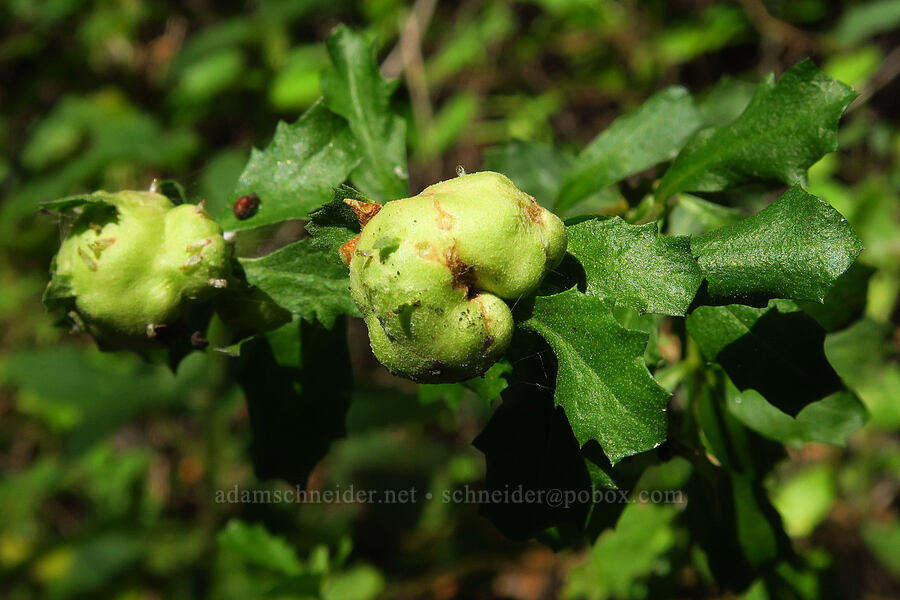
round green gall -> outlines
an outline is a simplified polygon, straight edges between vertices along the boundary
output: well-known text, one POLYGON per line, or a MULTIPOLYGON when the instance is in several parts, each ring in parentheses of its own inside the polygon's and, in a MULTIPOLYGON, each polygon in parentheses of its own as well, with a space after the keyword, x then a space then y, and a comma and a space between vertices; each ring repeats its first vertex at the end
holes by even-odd
POLYGON ((113 194, 98 192, 63 207, 63 212, 72 218, 71 226, 54 260, 51 280, 44 298, 50 307, 62 306, 74 312, 73 317, 103 345, 114 347, 144 345, 163 327, 176 323, 182 315, 187 302, 207 299, 215 290, 225 286, 230 264, 228 249, 219 226, 200 205, 184 204, 175 206, 166 196, 151 192, 124 191, 113 194))
POLYGON ((350 267, 350 291, 368 326, 371 345, 376 356, 392 373, 420 382, 462 381, 482 374, 507 351, 515 324, 508 303, 534 292, 548 272, 559 264, 566 252, 567 235, 562 221, 517 187, 503 174, 482 171, 434 184, 415 196, 380 205, 347 200, 363 224, 361 233, 342 248, 341 255, 350 267))

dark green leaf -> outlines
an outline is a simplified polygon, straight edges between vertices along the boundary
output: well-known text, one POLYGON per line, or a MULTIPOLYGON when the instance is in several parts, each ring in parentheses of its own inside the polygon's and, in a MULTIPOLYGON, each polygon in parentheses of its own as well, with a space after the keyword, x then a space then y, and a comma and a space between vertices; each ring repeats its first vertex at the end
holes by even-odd
POLYGON ((255 473, 261 478, 279 478, 294 484, 305 485, 307 477, 315 465, 327 452, 332 441, 345 435, 345 418, 350 402, 352 386, 352 376, 346 339, 346 326, 344 320, 339 321, 330 331, 317 324, 296 320, 290 324, 243 344, 237 378, 245 394, 253 437, 251 449, 255 473))
POLYGON ((699 456, 694 461, 693 475, 687 486, 688 501, 686 515, 692 533, 706 553, 710 567, 717 581, 735 590, 742 590, 764 569, 779 559, 790 554, 790 545, 778 514, 767 497, 763 479, 784 455, 783 446, 765 439, 742 425, 727 409, 725 403, 725 378, 714 369, 707 373, 710 385, 704 385, 692 393, 697 399, 697 415, 706 452, 717 458, 720 467, 699 456))
POLYGON ((840 379, 825 359, 823 347, 825 332, 814 320, 789 301, 774 301, 765 308, 754 308, 738 305, 699 307, 687 317, 687 329, 707 359, 721 365, 740 390, 754 389, 783 412, 796 416, 806 405, 839 391, 842 387, 840 379))
POLYGON ((184 188, 178 181, 170 179, 154 179, 150 187, 150 191, 158 193, 167 197, 173 204, 178 205, 188 202, 186 192, 184 188))
POLYGON ((635 111, 618 119, 606 130, 599 135, 582 151, 562 186, 555 208, 556 212, 563 212, 583 199, 605 187, 629 176, 638 173, 675 156, 687 139, 700 125, 699 116, 689 93, 682 87, 670 87, 656 94, 635 111))
POLYGON ((349 293, 349 272, 346 266, 334 257, 329 247, 316 245, 311 238, 305 238, 261 258, 243 258, 239 260, 246 274, 247 281, 264 292, 281 307, 305 319, 315 319, 330 328, 339 314, 359 315, 349 293))
POLYGON ((564 408, 578 442, 582 445, 592 439, 597 440, 613 464, 627 456, 648 450, 662 443, 666 436, 666 420, 665 409, 669 394, 656 383, 642 361, 648 338, 646 334, 621 328, 603 299, 581 294, 574 289, 553 296, 535 297, 532 313, 522 326, 539 334, 548 342, 557 356, 559 367, 556 383, 555 402, 564 408))
POLYGON ((803 300, 823 301, 836 280, 847 270, 861 251, 862 244, 846 220, 826 202, 809 194, 799 187, 793 187, 762 211, 735 224, 712 231, 692 239, 691 248, 709 285, 708 293, 714 300, 751 301, 776 297, 803 300))
POLYGON ((798 305, 818 322, 825 330, 830 332, 839 330, 856 320, 862 315, 865 308, 869 281, 876 270, 857 261, 852 264, 835 282, 828 292, 823 303, 807 301, 798 301, 798 305))
POLYGON ((702 472, 698 472, 688 486, 687 520, 692 532, 705 552, 716 581, 736 591, 744 590, 755 577, 778 560, 791 554, 790 542, 784 531, 780 517, 767 497, 765 487, 759 482, 739 473, 730 473, 724 469, 711 467, 702 472))
POLYGON ((338 26, 327 39, 327 46, 334 68, 322 74, 321 87, 329 108, 346 119, 355 138, 363 160, 352 176, 354 183, 364 192, 377 201, 385 201, 405 197, 408 193, 405 146, 405 121, 390 112, 389 101, 394 85, 381 76, 376 60, 374 46, 361 35, 343 26, 338 26))
POLYGON ((45 209, 52 211, 63 212, 88 204, 95 204, 102 205, 109 204, 109 200, 112 196, 109 192, 98 191, 88 194, 81 194, 69 196, 62 198, 41 202, 40 206, 45 209))
POLYGON ((493 493, 518 492, 523 499, 506 502, 489 502, 481 505, 480 512, 488 518, 507 536, 513 539, 526 539, 551 526, 564 524, 580 532, 588 513, 589 503, 574 501, 563 503, 563 495, 589 490, 591 482, 577 442, 562 410, 554 406, 552 391, 543 387, 519 382, 504 390, 502 403, 472 444, 486 456, 486 488, 493 493), (525 493, 545 495, 544 500, 526 501, 525 493), (560 498, 545 497, 551 493, 559 494, 560 498))
POLYGON ((631 225, 617 217, 604 220, 590 220, 568 227, 568 250, 584 267, 586 275, 586 293, 604 298, 617 305, 630 307, 643 313, 657 313, 671 315, 685 315, 702 281, 700 269, 691 254, 689 237, 660 236, 656 223, 641 225, 631 225))
POLYGON ((350 129, 342 118, 331 112, 319 101, 293 124, 279 123, 271 143, 262 151, 254 149, 234 191, 234 200, 241 196, 254 193, 260 198, 259 210, 250 218, 240 221, 232 214, 230 205, 219 221, 225 230, 239 230, 259 227, 290 219, 306 219, 311 211, 332 198, 334 188, 343 182, 358 163, 356 148, 350 129))
POLYGON ((693 382, 688 385, 697 387, 691 391, 695 399, 697 422, 700 428, 705 452, 715 457, 721 467, 731 473, 738 474, 758 481, 764 478, 778 461, 784 458, 785 452, 783 446, 766 439, 747 427, 728 410, 726 398, 728 379, 719 367, 713 366, 706 370, 703 385, 693 382))
POLYGON ((339 253, 340 247, 361 232, 361 228, 358 219, 349 206, 345 203, 343 199, 353 199, 365 202, 371 202, 368 198, 349 186, 343 185, 335 189, 333 193, 333 200, 317 209, 310 214, 310 222, 306 225, 306 229, 313 238, 313 245, 320 248, 327 248, 332 259, 344 266, 339 253))
POLYGON ((837 148, 836 131, 841 112, 857 95, 851 88, 822 74, 811 61, 805 60, 786 72, 777 83, 770 77, 759 85, 756 95, 741 116, 729 125, 699 132, 685 146, 662 179, 656 193, 657 198, 666 199, 681 191, 719 191, 758 180, 776 180, 791 184, 805 184, 806 170, 823 156, 837 148))

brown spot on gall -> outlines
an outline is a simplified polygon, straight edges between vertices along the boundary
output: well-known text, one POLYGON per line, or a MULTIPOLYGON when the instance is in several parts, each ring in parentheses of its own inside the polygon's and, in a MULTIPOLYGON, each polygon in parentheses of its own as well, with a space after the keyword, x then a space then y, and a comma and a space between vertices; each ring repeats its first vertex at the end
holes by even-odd
POLYGON ((456 220, 454 216, 444 210, 440 202, 435 198, 433 201, 433 206, 437 212, 436 223, 438 228, 442 230, 447 231, 453 228, 456 220))
POLYGON ((530 200, 525 207, 525 212, 528 219, 535 224, 540 225, 544 224, 544 217, 543 210, 537 202, 534 197, 529 196, 530 200))
POLYGON ((341 246, 339 250, 339 253, 344 263, 349 266, 351 260, 356 250, 360 238, 359 234, 341 246))

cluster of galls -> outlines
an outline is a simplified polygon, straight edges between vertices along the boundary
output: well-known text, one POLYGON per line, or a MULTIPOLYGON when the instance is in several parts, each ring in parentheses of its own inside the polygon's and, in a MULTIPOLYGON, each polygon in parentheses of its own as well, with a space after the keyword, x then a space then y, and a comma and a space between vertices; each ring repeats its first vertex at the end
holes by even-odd
MULTIPOLYGON (((562 222, 504 176, 490 171, 462 176, 430 186, 416 196, 381 204, 347 200, 361 223, 363 231, 340 250, 350 269, 350 291, 368 326, 371 345, 376 356, 392 373, 422 382, 460 381, 483 374, 508 349, 514 326, 509 304, 534 292, 548 272, 561 262, 566 250, 566 231, 562 222)), ((67 215, 71 226, 53 263, 53 278, 44 297, 49 306, 65 308, 74 321, 109 349, 143 347, 180 322, 189 304, 207 299, 217 289, 226 285, 231 260, 219 225, 197 204, 174 205, 166 196, 152 192, 125 191, 113 194, 101 192, 58 206, 67 215)), ((235 203, 235 215, 242 219, 253 214, 259 198, 247 196, 235 203)))
POLYGON ((479 172, 434 184, 413 197, 392 201, 382 205, 346 200, 361 221, 362 232, 341 249, 341 256, 350 268, 350 291, 368 326, 371 347, 379 361, 395 374, 421 382, 460 381, 483 374, 508 348, 515 324, 508 303, 534 292, 548 272, 559 264, 566 251, 567 237, 563 223, 500 173, 479 172))
POLYGON ((222 230, 200 205, 186 204, 175 206, 166 196, 152 192, 125 191, 113 194, 98 192, 73 205, 65 207, 64 213, 72 224, 54 260, 51 281, 45 294, 49 304, 66 306, 74 320, 106 347, 131 347, 147 345, 163 330, 178 322, 190 302, 203 300, 227 283, 230 261, 222 230))

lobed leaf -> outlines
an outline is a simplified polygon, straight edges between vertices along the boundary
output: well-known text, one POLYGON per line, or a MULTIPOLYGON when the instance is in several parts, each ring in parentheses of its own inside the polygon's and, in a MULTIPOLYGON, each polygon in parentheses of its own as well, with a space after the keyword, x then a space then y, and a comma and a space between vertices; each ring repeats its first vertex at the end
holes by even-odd
POLYGON ((823 348, 826 333, 814 320, 789 301, 774 301, 764 308, 755 308, 738 305, 699 307, 687 317, 687 330, 707 359, 721 365, 734 383, 740 390, 755 389, 780 410, 791 415, 796 415, 809 404, 843 389, 842 382, 826 360, 823 348))
POLYGON ((555 351, 559 365, 556 383, 555 402, 564 408, 576 438, 581 446, 592 439, 597 440, 613 464, 627 456, 651 449, 662 443, 667 435, 665 409, 669 394, 656 383, 644 364, 643 357, 648 337, 645 333, 628 330, 619 325, 603 299, 582 294, 573 289, 551 296, 535 297, 532 315, 520 325, 541 335, 555 351))
POLYGON ((239 258, 248 282, 264 292, 283 308, 307 320, 317 320, 330 329, 339 314, 358 316, 358 311, 349 294, 349 273, 347 267, 334 257, 330 246, 315 244, 311 238, 304 238, 261 258, 239 258))
POLYGON ((776 84, 773 75, 759 85, 756 95, 741 115, 731 124, 698 132, 681 151, 663 177, 656 192, 657 199, 666 199, 681 191, 719 191, 758 180, 776 180, 791 184, 806 184, 806 170, 824 155, 837 149, 836 132, 841 113, 857 94, 849 87, 824 75, 810 60, 804 60, 786 72, 776 84))
POLYGON ((606 299, 616 305, 629 307, 643 313, 655 313, 681 316, 685 315, 702 281, 701 271, 691 254, 689 237, 660 236, 657 224, 632 225, 617 217, 610 219, 592 219, 568 227, 568 251, 584 266, 586 277, 586 293, 606 299))
POLYGON ((690 248, 698 261, 708 285, 708 294, 715 300, 746 301, 773 298, 786 298, 822 302, 835 282, 851 265, 862 249, 861 242, 847 221, 829 204, 795 186, 759 213, 733 224, 693 238, 690 248))
POLYGON ((239 221, 230 210, 218 220, 225 230, 240 230, 259 227, 290 219, 307 219, 311 211, 331 199, 334 187, 342 183, 359 161, 353 136, 345 120, 330 112, 321 101, 315 104, 292 125, 279 121, 273 140, 263 151, 254 149, 234 191, 234 198, 253 193, 261 199, 258 210, 254 217, 239 221))
POLYGON ((334 68, 322 74, 321 86, 328 108, 346 119, 362 156, 362 161, 352 174, 352 180, 361 190, 377 201, 385 201, 405 197, 408 193, 408 176, 406 171, 405 140, 406 128, 404 120, 390 112, 389 100, 395 86, 381 76, 376 60, 374 47, 361 35, 344 26, 338 26, 327 39, 327 48, 334 68))

